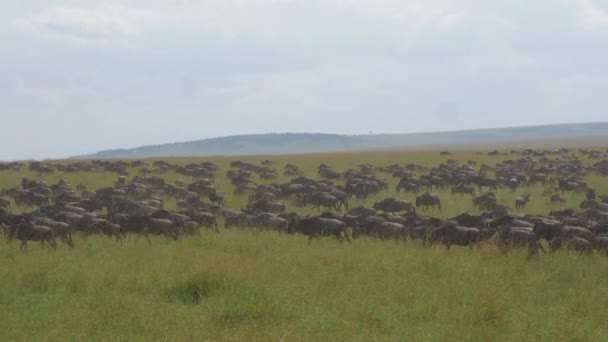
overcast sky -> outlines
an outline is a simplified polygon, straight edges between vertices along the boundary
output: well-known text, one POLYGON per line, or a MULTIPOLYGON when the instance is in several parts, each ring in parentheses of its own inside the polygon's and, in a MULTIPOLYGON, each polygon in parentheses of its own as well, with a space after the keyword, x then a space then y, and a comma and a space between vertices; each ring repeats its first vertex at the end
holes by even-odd
POLYGON ((0 159, 63 157, 102 150, 237 134, 274 132, 397 133, 553 123, 599 121, 608 121, 608 0, 428 0, 424 1, 392 0, 121 0, 113 4, 84 0, 4 1, 0 8, 0 159))

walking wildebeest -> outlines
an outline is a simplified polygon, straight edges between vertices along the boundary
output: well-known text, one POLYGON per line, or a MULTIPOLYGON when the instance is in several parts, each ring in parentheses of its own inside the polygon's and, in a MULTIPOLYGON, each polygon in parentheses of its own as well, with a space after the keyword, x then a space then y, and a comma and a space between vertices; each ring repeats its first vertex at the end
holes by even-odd
POLYGON ((298 233, 305 235, 309 237, 308 243, 310 243, 314 237, 327 236, 333 235, 341 242, 345 239, 349 242, 351 242, 347 232, 345 223, 336 219, 328 219, 317 217, 308 217, 300 219, 293 217, 289 223, 287 231, 289 234, 298 233))
POLYGON ((43 247, 45 242, 47 242, 55 249, 57 245, 53 236, 53 232, 51 228, 46 226, 36 225, 25 221, 21 221, 20 223, 14 226, 9 227, 9 235, 8 233, 9 240, 16 238, 21 241, 20 248, 25 248, 27 245, 27 241, 40 241, 43 247))

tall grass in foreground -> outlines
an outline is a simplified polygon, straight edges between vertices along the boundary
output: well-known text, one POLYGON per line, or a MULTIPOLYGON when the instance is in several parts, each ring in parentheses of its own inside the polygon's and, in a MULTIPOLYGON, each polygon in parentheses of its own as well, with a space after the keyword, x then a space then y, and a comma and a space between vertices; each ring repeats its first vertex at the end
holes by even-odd
POLYGON ((491 244, 471 251, 467 248, 423 248, 416 242, 391 242, 362 239, 342 245, 330 238, 307 244, 304 237, 239 231, 224 231, 220 234, 208 233, 174 242, 157 237, 151 246, 143 239, 129 239, 122 245, 101 237, 77 240, 75 249, 42 250, 34 243, 24 252, 15 244, 0 243, 0 326, 3 340, 80 340, 85 339, 156 340, 366 340, 552 340, 606 341, 608 337, 608 284, 606 280, 607 258, 578 256, 560 253, 528 262, 523 250, 503 257, 491 244))

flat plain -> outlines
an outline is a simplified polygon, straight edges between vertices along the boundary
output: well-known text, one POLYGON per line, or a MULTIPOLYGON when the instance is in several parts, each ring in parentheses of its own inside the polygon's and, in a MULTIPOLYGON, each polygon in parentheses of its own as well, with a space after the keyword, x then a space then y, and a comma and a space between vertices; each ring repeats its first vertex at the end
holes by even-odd
MULTIPOLYGON (((474 249, 457 245, 448 250, 438 243, 427 249, 419 240, 383 240, 364 236, 344 244, 329 236, 308 243, 304 235, 252 229, 224 229, 221 219, 219 233, 206 229, 199 235, 182 236, 177 240, 154 236, 149 244, 143 237, 129 236, 120 243, 103 235, 82 236, 75 232, 74 249, 58 242, 58 248, 42 248, 33 241, 23 250, 16 241, 0 242, 0 330, 4 340, 303 340, 490 340, 605 341, 608 337, 608 293, 607 258, 598 253, 588 256, 563 250, 528 260, 526 248, 514 249, 504 255, 489 239, 474 249)), ((276 180, 263 181, 254 173, 251 178, 258 184, 283 183, 293 178, 282 174, 285 164, 295 164, 309 177, 318 178, 317 169, 322 162, 341 173, 367 163, 377 167, 411 163, 429 168, 455 160, 463 164, 473 160, 476 168, 525 157, 519 154, 490 155, 486 152, 455 150, 448 157, 436 151, 397 151, 275 156, 192 158, 162 158, 175 166, 208 161, 219 165, 213 183, 218 193, 224 195, 225 207, 238 210, 247 206, 249 196, 233 194, 235 188, 225 175, 234 159, 257 165, 268 159, 279 172, 276 180)), ((530 193, 530 201, 523 210, 512 209, 513 215, 548 215, 551 211, 573 208, 577 210, 587 194, 582 191, 563 192, 565 202, 553 203, 549 200, 556 184, 521 186, 514 191, 502 187, 495 191, 497 200, 514 208, 515 198, 530 193)), ((114 186, 118 174, 110 172, 31 172, 24 166, 18 171, 0 171, 0 188, 18 187, 24 177, 43 180, 52 185, 63 179, 74 187, 81 183, 91 190, 114 186)), ((481 214, 469 197, 452 194, 449 188, 432 190, 442 199, 442 209, 418 209, 417 213, 446 219, 462 213, 481 214)), ((397 193, 398 177, 377 173, 388 181, 388 189, 361 199, 350 199, 350 208, 361 205, 368 207, 388 196, 415 202, 416 193, 397 193)), ((608 177, 590 171, 583 178, 599 194, 608 194, 608 177)), ((152 166, 156 158, 142 161, 153 170, 149 175, 161 177, 168 183, 193 180, 172 170, 157 173, 152 166)), ((589 168, 600 160, 574 150, 566 155, 547 157, 571 160, 571 154, 589 168)), ((287 212, 316 215, 317 209, 297 206, 293 200, 284 200, 287 212)), ((165 209, 176 210, 176 199, 169 196, 162 198, 165 209)), ((35 208, 12 203, 10 212, 23 213, 35 208)), ((128 181, 138 174, 142 166, 128 168, 128 181)), ((50 163, 69 164, 75 161, 63 160, 50 163)), ((428 171, 415 171, 416 177, 428 171)))

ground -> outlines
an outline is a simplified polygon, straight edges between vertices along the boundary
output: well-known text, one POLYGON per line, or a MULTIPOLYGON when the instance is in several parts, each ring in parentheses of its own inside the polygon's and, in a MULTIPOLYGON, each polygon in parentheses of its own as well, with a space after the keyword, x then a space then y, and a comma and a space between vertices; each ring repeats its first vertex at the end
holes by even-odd
MULTIPOLYGON (((527 261, 526 250, 515 250, 504 256, 490 242, 477 249, 454 247, 449 251, 441 247, 425 248, 417 241, 391 242, 362 239, 342 244, 331 238, 316 240, 309 246, 305 237, 268 232, 257 232, 221 229, 220 233, 209 232, 175 241, 154 237, 150 246, 145 239, 129 238, 122 244, 103 237, 76 238, 74 250, 62 244, 55 250, 30 243, 25 251, 19 249, 17 243, 0 243, 0 330, 5 340, 266 340, 304 341, 317 340, 554 340, 604 341, 608 340, 608 284, 606 280, 607 258, 596 255, 589 257, 561 252, 527 261)), ((288 162, 301 166, 308 175, 316 175, 317 164, 325 162, 342 172, 361 163, 370 163, 377 166, 411 162, 432 166, 451 158, 493 164, 507 156, 492 157, 470 151, 455 151, 453 156, 441 158, 437 152, 394 152, 338 154, 240 158, 253 163, 270 158, 279 170, 288 162)), ((533 194, 526 212, 544 214, 550 210, 578 206, 585 194, 567 194, 568 203, 552 206, 545 200, 547 188, 540 186, 524 190, 533 194)), ((75 185, 81 182, 92 188, 112 185, 115 174, 56 173, 42 177, 52 183, 62 178, 75 185)), ((238 158, 205 158, 222 165, 216 183, 230 208, 240 208, 248 199, 231 195, 233 188, 224 177, 229 161, 238 158)), ((428 212, 439 217, 449 217, 467 210, 475 213, 469 200, 449 195, 449 191, 439 192, 444 204, 443 211, 428 212)), ((0 174, 0 187, 17 185, 23 175, 36 177, 28 173, 4 172, 0 174)), ((414 199, 394 192, 397 180, 387 175, 391 183, 390 191, 361 203, 368 205, 387 196, 414 199)), ((602 193, 608 193, 606 179, 592 174, 587 180, 602 193)), ((498 198, 509 204, 524 191, 500 190, 498 198)), ((181 176, 169 173, 162 176, 171 181, 181 176)), ((193 159, 179 159, 171 162, 187 163, 193 159)))

